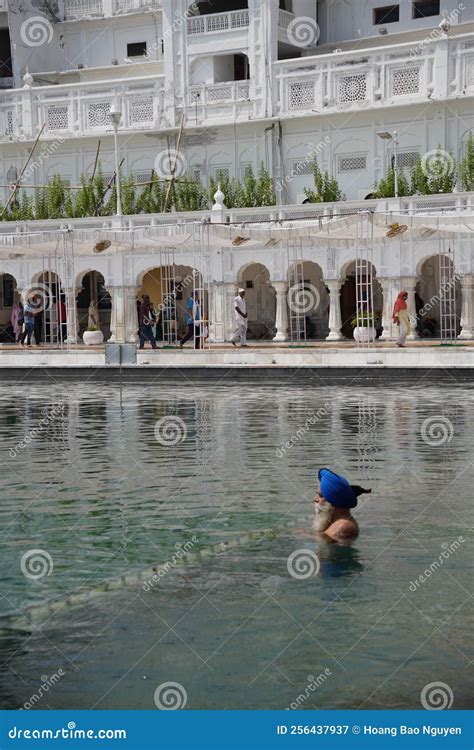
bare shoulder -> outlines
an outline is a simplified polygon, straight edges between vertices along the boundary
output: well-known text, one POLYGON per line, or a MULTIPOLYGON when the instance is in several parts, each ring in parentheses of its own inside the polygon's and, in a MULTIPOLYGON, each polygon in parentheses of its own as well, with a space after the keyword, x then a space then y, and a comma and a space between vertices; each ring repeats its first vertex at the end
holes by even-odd
POLYGON ((354 538, 358 537, 359 529, 357 522, 353 519, 340 519, 332 523, 324 533, 332 539, 337 541, 354 538))

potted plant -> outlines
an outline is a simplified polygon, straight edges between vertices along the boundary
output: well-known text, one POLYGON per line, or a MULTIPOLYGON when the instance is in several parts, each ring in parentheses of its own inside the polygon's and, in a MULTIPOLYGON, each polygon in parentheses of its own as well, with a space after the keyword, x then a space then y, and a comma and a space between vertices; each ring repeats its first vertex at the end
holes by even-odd
POLYGON ((363 311, 358 311, 355 316, 351 321, 351 324, 354 328, 353 334, 355 342, 368 342, 375 341, 376 336, 375 321, 375 317, 373 312, 363 311))
POLYGON ((83 334, 83 340, 84 344, 89 346, 94 345, 98 345, 102 343, 104 339, 102 331, 98 330, 96 326, 91 325, 87 327, 83 334))

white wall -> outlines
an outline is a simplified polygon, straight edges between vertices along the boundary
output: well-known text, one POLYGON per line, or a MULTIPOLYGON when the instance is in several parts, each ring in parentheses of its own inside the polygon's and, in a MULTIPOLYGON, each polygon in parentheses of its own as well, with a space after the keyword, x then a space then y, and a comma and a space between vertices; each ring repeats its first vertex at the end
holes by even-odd
POLYGON ((474 3, 470 0, 461 1, 457 0, 440 0, 440 15, 414 20, 412 16, 412 0, 366 0, 320 0, 319 13, 320 26, 322 31, 320 43, 329 43, 379 35, 379 27, 373 25, 373 9, 399 4, 400 10, 398 23, 383 24, 389 34, 426 29, 430 29, 438 25, 445 11, 452 25, 474 20, 474 3))

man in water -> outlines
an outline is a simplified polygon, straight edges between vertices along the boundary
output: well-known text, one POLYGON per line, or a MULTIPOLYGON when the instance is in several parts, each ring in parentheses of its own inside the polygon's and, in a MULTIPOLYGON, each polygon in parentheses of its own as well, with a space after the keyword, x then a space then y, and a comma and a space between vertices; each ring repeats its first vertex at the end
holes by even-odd
POLYGON ((328 469, 324 468, 318 471, 319 488, 314 500, 315 518, 313 522, 313 530, 324 534, 334 541, 343 541, 357 538, 359 531, 358 525, 351 513, 351 509, 357 506, 359 494, 372 492, 351 484, 343 477, 336 474, 328 469))

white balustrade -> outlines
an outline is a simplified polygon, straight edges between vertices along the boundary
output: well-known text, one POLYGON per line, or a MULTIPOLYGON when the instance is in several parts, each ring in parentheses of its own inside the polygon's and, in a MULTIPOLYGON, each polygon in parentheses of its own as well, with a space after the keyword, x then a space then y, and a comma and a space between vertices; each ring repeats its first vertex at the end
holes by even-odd
POLYGON ((188 35, 217 32, 241 29, 249 26, 249 10, 240 10, 226 13, 214 14, 192 17, 188 19, 187 25, 188 35))
POLYGON ((112 0, 112 6, 105 0, 65 0, 64 4, 65 20, 78 20, 82 18, 105 16, 110 15, 110 6, 112 9, 112 14, 116 15, 133 11, 139 11, 148 9, 153 10, 160 10, 162 6, 161 0, 112 0))
POLYGON ((145 9, 156 10, 162 8, 161 0, 113 0, 113 14, 119 14, 135 10, 137 11, 145 9))
POLYGON ((221 102, 225 103, 229 102, 248 101, 250 96, 250 81, 241 81, 195 86, 190 87, 189 92, 189 104, 193 105, 200 104, 204 105, 221 102))
POLYGON ((287 11, 279 9, 279 17, 278 22, 279 26, 285 29, 289 26, 290 22, 294 20, 295 16, 292 12, 287 11))
POLYGON ((449 50, 441 37, 428 41, 406 43, 368 49, 340 50, 332 53, 277 62, 273 67, 276 114, 293 114, 300 112, 355 109, 393 105, 461 95, 464 91, 474 91, 474 48, 467 35, 462 35, 450 42, 449 50), (435 76, 435 70, 449 69, 448 82, 443 84, 443 76, 435 76))
POLYGON ((73 20, 94 16, 100 16, 104 14, 103 4, 103 0, 65 0, 64 4, 65 20, 75 19, 73 20))

